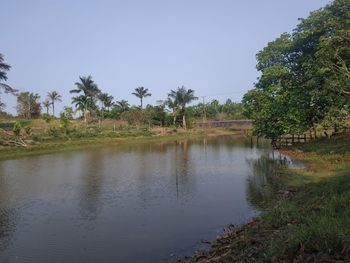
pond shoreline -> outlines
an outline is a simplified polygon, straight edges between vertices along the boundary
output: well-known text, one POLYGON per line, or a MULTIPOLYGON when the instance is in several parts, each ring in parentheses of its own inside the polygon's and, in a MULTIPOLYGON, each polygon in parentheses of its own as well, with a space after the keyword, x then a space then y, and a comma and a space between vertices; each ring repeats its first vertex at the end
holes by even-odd
POLYGON ((349 188, 350 184, 350 143, 347 135, 336 138, 316 141, 301 145, 301 144, 280 150, 285 154, 296 160, 306 163, 305 169, 289 169, 285 167, 278 167, 271 177, 271 183, 273 190, 273 194, 261 194, 262 202, 265 207, 265 212, 259 217, 252 219, 248 223, 238 227, 228 227, 223 234, 211 243, 211 248, 206 251, 196 251, 195 256, 180 258, 176 262, 186 263, 193 262, 310 262, 350 262, 350 245, 347 241, 350 209, 346 200, 350 200, 349 188))
POLYGON ((212 129, 204 129, 182 130, 180 131, 162 134, 152 134, 145 136, 128 136, 122 137, 114 136, 116 137, 103 135, 100 137, 88 137, 77 139, 55 139, 39 142, 35 142, 25 147, 8 147, 0 146, 0 160, 7 160, 22 157, 54 153, 58 152, 83 149, 107 146, 114 146, 124 144, 131 144, 149 142, 155 142, 179 140, 184 139, 203 138, 212 136, 231 135, 243 136, 245 135, 244 131, 235 131, 228 129, 210 128, 212 129))

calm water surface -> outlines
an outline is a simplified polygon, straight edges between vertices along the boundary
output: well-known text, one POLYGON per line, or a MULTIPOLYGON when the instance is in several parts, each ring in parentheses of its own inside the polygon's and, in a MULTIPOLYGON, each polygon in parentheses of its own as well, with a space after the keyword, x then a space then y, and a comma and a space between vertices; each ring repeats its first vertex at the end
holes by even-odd
POLYGON ((119 146, 68 152, 10 160, 0 162, 0 262, 119 262, 123 263, 136 262, 167 262, 181 255, 191 254, 200 244, 200 240, 212 240, 221 232, 223 227, 229 224, 241 224, 259 213, 259 208, 251 201, 265 181, 263 174, 270 169, 269 155, 271 151, 267 148, 253 146, 250 140, 226 136, 216 138, 197 140, 188 140, 119 146))

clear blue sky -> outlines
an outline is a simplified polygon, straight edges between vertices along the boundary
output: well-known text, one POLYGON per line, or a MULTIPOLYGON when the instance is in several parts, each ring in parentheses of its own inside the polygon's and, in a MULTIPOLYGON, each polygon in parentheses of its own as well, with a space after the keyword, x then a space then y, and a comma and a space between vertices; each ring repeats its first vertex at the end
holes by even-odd
MULTIPOLYGON (((138 100, 130 93, 138 86, 148 87, 153 96, 146 99, 144 103, 154 103, 160 99, 164 99, 170 90, 182 85, 195 90, 196 96, 207 96, 207 101, 216 98, 222 101, 227 98, 237 101, 241 100, 243 94, 252 87, 257 77, 255 54, 271 41, 284 32, 291 32, 298 22, 298 18, 307 16, 309 12, 328 4, 329 0, 160 0, 127 0, 123 1, 111 0, 0 0, 2 25, 0 29, 0 51, 12 68, 8 75, 8 84, 23 91, 38 92, 44 100, 48 91, 57 90, 63 97, 63 102, 57 106, 57 112, 65 105, 69 105, 71 100, 70 90, 81 75, 91 75, 102 90, 113 95, 116 100, 126 99, 132 104, 138 104, 138 100)), ((15 99, 2 93, 2 99, 8 106, 6 110, 14 113, 15 99)))

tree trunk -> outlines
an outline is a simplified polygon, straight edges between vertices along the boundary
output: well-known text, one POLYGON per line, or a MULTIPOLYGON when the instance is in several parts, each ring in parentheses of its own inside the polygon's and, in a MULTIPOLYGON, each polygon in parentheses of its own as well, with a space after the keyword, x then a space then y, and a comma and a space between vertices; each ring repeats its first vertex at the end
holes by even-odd
POLYGON ((104 117, 104 105, 102 101, 101 104, 101 117, 100 115, 101 121, 103 121, 104 117))
POLYGON ((141 111, 143 107, 143 100, 144 99, 140 98, 141 104, 141 111))
POLYGON ((84 119, 85 125, 87 122, 87 115, 86 117, 87 113, 87 105, 85 102, 84 113, 84 119))
POLYGON ((174 108, 173 110, 173 124, 175 127, 176 123, 176 112, 174 108))
POLYGON ((185 114, 183 114, 183 128, 186 129, 186 121, 185 114))
POLYGON ((55 116, 55 112, 54 101, 52 101, 53 112, 53 116, 55 116))

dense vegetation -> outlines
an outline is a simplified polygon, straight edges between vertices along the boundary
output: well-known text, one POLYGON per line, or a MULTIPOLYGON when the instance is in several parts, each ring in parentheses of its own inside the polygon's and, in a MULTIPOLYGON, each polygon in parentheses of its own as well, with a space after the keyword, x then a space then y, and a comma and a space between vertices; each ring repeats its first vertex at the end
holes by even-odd
POLYGON ((350 2, 346 0, 335 0, 322 9, 312 12, 308 18, 302 19, 294 30, 292 34, 285 33, 275 40, 271 42, 261 51, 257 55, 257 69, 261 72, 261 76, 253 89, 246 93, 243 100, 245 115, 254 121, 256 134, 272 138, 287 134, 301 134, 309 130, 315 130, 319 127, 325 130, 332 128, 336 132, 344 128, 349 118, 350 92, 350 2))
MULTIPOLYGON (((210 120, 238 119, 243 118, 241 103, 235 103, 228 99, 225 103, 221 104, 217 99, 207 103, 199 103, 196 105, 189 105, 197 100, 194 90, 187 88, 183 86, 169 92, 166 100, 158 101, 156 105, 147 104, 144 108, 144 100, 148 97, 152 95, 147 88, 141 87, 137 87, 131 94, 136 96, 140 101, 140 106, 131 106, 127 100, 115 100, 113 96, 100 90, 99 86, 93 80, 92 76, 81 76, 75 84, 74 88, 70 90, 72 106, 65 106, 60 113, 60 126, 67 127, 70 122, 75 119, 77 120, 81 119, 85 124, 85 128, 89 125, 94 127, 94 123, 98 123, 98 128, 101 128, 101 124, 105 119, 117 121, 126 122, 131 126, 135 128, 156 126, 163 127, 177 127, 188 128, 192 127, 195 121, 210 120)), ((15 119, 4 111, 6 105, 0 100, 0 118, 9 120, 13 129, 15 122, 12 120, 31 119, 43 119, 51 129, 52 119, 55 119, 55 107, 56 103, 62 102, 62 96, 56 91, 47 92, 47 96, 41 103, 39 94, 26 91, 18 91, 3 82, 7 80, 6 72, 11 68, 4 61, 3 55, 0 54, 0 82, 0 87, 17 97, 17 115, 15 119)), ((6 126, 6 121, 3 120, 1 125, 6 126)), ((17 123, 17 130, 21 127, 17 123)))

